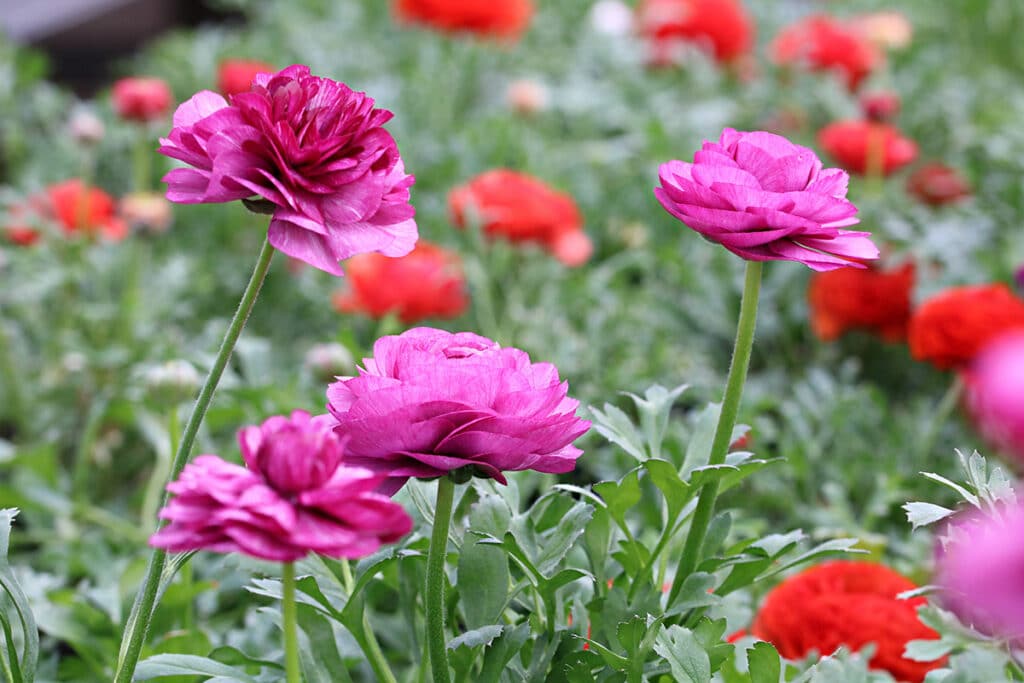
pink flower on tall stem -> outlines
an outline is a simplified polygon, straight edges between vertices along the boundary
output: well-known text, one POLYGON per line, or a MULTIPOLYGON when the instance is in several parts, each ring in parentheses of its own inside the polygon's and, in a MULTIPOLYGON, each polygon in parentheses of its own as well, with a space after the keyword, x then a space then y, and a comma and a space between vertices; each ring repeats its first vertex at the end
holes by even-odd
POLYGON ((232 95, 230 105, 221 95, 202 90, 175 111, 171 133, 161 141, 160 152, 192 166, 173 170, 165 176, 168 200, 183 203, 212 203, 259 197, 260 209, 272 214, 268 236, 274 248, 334 275, 342 275, 338 261, 360 253, 375 251, 390 256, 402 256, 412 249, 418 236, 413 207, 409 203, 409 189, 415 178, 406 174, 396 143, 382 126, 393 117, 390 111, 374 108, 374 100, 342 83, 311 75, 307 66, 293 65, 276 74, 257 74, 250 91, 232 95))
POLYGON ((293 562, 312 552, 336 558, 358 558, 374 553, 383 543, 393 543, 412 530, 412 520, 400 505, 375 491, 385 476, 345 464, 345 438, 332 431, 334 422, 328 415, 314 417, 297 410, 290 417, 273 416, 259 426, 246 427, 239 432, 239 442, 246 467, 229 463, 214 455, 199 455, 166 490, 175 495, 159 515, 170 522, 151 537, 150 545, 176 552, 203 550, 226 553, 236 552, 271 561, 293 562))
POLYGON ((739 132, 727 127, 718 142, 706 141, 695 154, 693 163, 673 160, 661 165, 659 170, 660 184, 653 192, 665 210, 710 241, 718 243, 742 258, 753 261, 786 260, 800 262, 817 272, 848 266, 864 268, 857 260, 874 259, 880 254, 867 233, 842 229, 858 222, 856 207, 846 199, 848 174, 840 169, 823 169, 821 162, 812 150, 799 146, 780 136, 765 132, 739 132))
POLYGON ((530 469, 550 473, 570 472, 582 452, 571 443, 589 429, 590 423, 574 415, 579 402, 567 396, 567 383, 559 379, 557 368, 548 363, 533 363, 523 350, 502 347, 490 340, 468 332, 454 333, 423 327, 376 340, 373 357, 366 359, 357 377, 342 379, 328 388, 329 411, 337 419, 339 433, 348 436, 347 457, 350 463, 386 473, 390 478, 383 490, 397 491, 409 477, 435 478, 460 469, 505 483, 504 472, 530 469))

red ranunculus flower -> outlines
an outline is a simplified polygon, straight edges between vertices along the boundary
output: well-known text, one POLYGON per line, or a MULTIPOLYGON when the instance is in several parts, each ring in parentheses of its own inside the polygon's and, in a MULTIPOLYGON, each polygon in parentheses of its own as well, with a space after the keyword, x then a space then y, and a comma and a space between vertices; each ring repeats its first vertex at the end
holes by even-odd
POLYGON ((36 243, 40 237, 39 232, 31 226, 33 211, 27 205, 17 204, 8 208, 6 223, 3 228, 2 233, 7 242, 20 246, 30 246, 36 243))
POLYGON ((833 71, 839 74, 851 90, 855 90, 864 78, 880 65, 884 55, 857 29, 829 16, 815 14, 785 28, 778 34, 771 46, 772 59, 779 64, 799 64, 816 71, 833 71))
POLYGON ((911 294, 914 286, 915 268, 914 263, 907 263, 898 268, 884 272, 871 265, 865 270, 849 268, 814 274, 809 284, 808 295, 812 330, 823 341, 832 341, 851 329, 862 329, 876 333, 887 341, 900 341, 906 338, 911 311, 911 294))
POLYGON ((249 91, 256 75, 260 73, 275 73, 279 71, 273 66, 261 61, 241 59, 226 59, 219 64, 217 78, 218 89, 225 97, 236 94, 249 91))
POLYGON ((720 62, 728 62, 749 52, 753 42, 755 31, 754 24, 740 0, 642 0, 637 9, 637 25, 642 35, 654 44, 654 51, 659 54, 667 52, 658 45, 677 41, 692 42, 704 48, 720 62))
POLYGON ((908 193, 925 203, 936 206, 955 202, 971 196, 971 189, 966 179, 956 170, 940 163, 930 163, 921 166, 914 171, 907 180, 907 189, 908 193))
POLYGON ((115 212, 116 205, 114 199, 100 189, 93 187, 86 188, 80 179, 71 179, 48 187, 47 194, 59 225, 66 234, 84 233, 90 236, 99 235, 108 240, 117 241, 124 239, 128 233, 128 226, 115 212))
POLYGON ((377 253, 368 253, 355 256, 346 263, 349 289, 334 296, 335 307, 344 312, 362 312, 376 319, 394 312, 404 324, 414 323, 430 317, 449 318, 459 316, 469 305, 458 255, 421 239, 411 253, 394 259, 377 253))
POLYGON ((901 600, 897 594, 917 587, 909 580, 883 565, 867 562, 837 561, 815 566, 785 580, 766 596, 751 628, 753 636, 769 642, 787 659, 801 659, 814 650, 822 656, 829 655, 842 645, 856 652, 869 643, 875 644, 875 653, 870 662, 871 668, 886 670, 898 680, 917 683, 923 680, 927 672, 942 665, 938 662, 916 662, 902 657, 907 642, 919 639, 938 639, 938 634, 920 622, 915 609, 926 601, 923 597, 901 600))
POLYGON ((533 242, 541 244, 566 265, 575 266, 583 263, 591 256, 592 246, 590 240, 582 230, 582 217, 571 196, 554 190, 535 177, 505 169, 496 169, 481 174, 465 185, 455 188, 449 195, 449 205, 453 220, 457 226, 464 227, 470 216, 477 216, 487 236, 504 238, 514 242, 533 242))
POLYGON ((942 369, 962 367, 970 363, 985 345, 1000 335, 1011 330, 1024 329, 1024 303, 1004 284, 969 286, 950 288, 928 300, 915 311, 910 321, 908 342, 914 359, 930 362, 942 369))
POLYGON ((153 77, 133 77, 121 79, 113 85, 112 96, 113 105, 116 113, 124 119, 142 122, 158 120, 165 116, 169 110, 172 103, 172 96, 170 88, 164 80, 153 77))
POLYGON ((486 36, 509 39, 517 39, 528 26, 534 11, 533 0, 396 0, 394 7, 399 20, 423 24, 444 32, 468 32, 486 36))
POLYGON ((896 128, 887 124, 869 121, 848 120, 831 123, 818 133, 818 144, 846 170, 852 173, 866 174, 874 167, 883 174, 888 175, 916 159, 918 149, 915 142, 902 136, 896 128))

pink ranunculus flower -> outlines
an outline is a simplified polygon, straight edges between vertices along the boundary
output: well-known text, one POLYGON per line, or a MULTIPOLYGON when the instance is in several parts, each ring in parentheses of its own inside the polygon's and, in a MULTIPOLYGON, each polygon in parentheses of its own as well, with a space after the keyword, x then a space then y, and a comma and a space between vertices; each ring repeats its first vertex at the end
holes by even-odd
POLYGON ((870 239, 870 233, 841 229, 859 222, 856 207, 846 199, 849 174, 838 168, 823 169, 821 162, 812 150, 795 144, 780 136, 765 132, 741 132, 726 128, 718 142, 706 141, 690 163, 674 160, 659 166, 660 186, 654 190, 657 199, 667 211, 710 241, 718 243, 742 258, 755 261, 782 260, 797 261, 817 271, 827 271, 846 266, 865 267, 857 261, 877 258, 880 252, 870 239))
POLYGON ((202 90, 175 110, 171 134, 161 140, 160 152, 193 167, 174 169, 165 176, 168 200, 183 203, 211 203, 258 197, 273 212, 268 237, 276 249, 327 272, 342 276, 338 261, 360 253, 377 251, 388 256, 403 256, 413 249, 418 234, 409 199, 413 176, 406 174, 396 143, 382 126, 393 117, 390 111, 374 108, 374 100, 336 81, 311 75, 307 66, 293 65, 275 74, 257 74, 250 91, 232 95, 230 104, 219 94, 202 90))
POLYGON ((390 475, 382 491, 396 492, 410 477, 435 478, 457 470, 507 483, 503 472, 529 469, 549 473, 571 472, 582 451, 571 444, 590 427, 590 423, 576 416, 578 401, 567 397, 567 383, 560 380, 557 369, 549 363, 533 363, 525 352, 514 348, 503 348, 491 340, 468 332, 454 333, 423 327, 376 340, 373 358, 366 358, 358 376, 341 379, 327 388, 328 408, 338 422, 337 431, 349 438, 346 457, 350 463, 390 475))
POLYGON ((382 544, 395 542, 411 530, 413 521, 401 506, 375 491, 386 477, 363 468, 348 466, 345 450, 345 438, 334 432, 334 420, 326 415, 314 417, 297 410, 290 417, 274 416, 260 425, 247 427, 238 432, 245 467, 227 462, 214 455, 201 455, 185 467, 178 479, 166 487, 174 495, 159 515, 170 522, 151 537, 150 544, 173 552, 204 550, 226 553, 236 552, 271 561, 293 562, 312 552, 336 558, 358 558, 374 553, 382 544))
POLYGON ((969 411, 982 434, 1000 449, 1024 462, 1024 331, 1010 331, 997 338, 985 347, 965 373, 966 401, 969 411))

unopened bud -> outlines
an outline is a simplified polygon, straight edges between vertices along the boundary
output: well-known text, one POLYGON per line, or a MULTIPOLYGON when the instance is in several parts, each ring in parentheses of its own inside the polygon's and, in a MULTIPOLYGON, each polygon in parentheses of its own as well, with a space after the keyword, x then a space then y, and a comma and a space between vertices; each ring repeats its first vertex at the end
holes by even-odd
POLYGON ((200 384, 201 378, 198 372, 192 364, 184 360, 179 359, 152 366, 145 370, 143 376, 144 384, 152 396, 172 404, 179 403, 193 396, 200 384))

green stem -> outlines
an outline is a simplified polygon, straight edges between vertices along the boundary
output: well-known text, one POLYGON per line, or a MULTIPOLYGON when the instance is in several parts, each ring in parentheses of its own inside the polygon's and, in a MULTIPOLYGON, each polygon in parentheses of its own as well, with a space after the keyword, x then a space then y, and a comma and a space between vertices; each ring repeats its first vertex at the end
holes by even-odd
MULTIPOLYGON (((737 417, 750 359, 756 325, 758 301, 763 266, 762 262, 748 261, 742 298, 736 339, 725 392, 708 462, 712 466, 724 463, 737 417)), ((697 505, 668 598, 666 607, 670 607, 677 598, 684 581, 695 569, 700 559, 699 555, 713 514, 718 493, 718 480, 712 480, 701 487, 697 505)))
POLYGON ((446 683, 450 681, 445 632, 445 602, 444 598, 445 564, 447 550, 448 534, 452 514, 455 484, 451 478, 445 476, 438 479, 437 493, 434 522, 428 556, 425 602, 427 625, 427 640, 429 645, 430 661, 434 683, 446 683))
MULTIPOLYGON (((174 456, 167 482, 177 478, 190 455, 197 433, 234 348, 251 312, 270 265, 274 252, 273 247, 265 240, 251 277, 229 326, 213 364, 197 398, 174 456)), ((114 683, 129 683, 132 679, 152 617, 161 575, 166 564, 166 550, 154 549, 151 554, 146 576, 138 594, 127 624, 114 683)))
MULTIPOLYGON (((388 683, 398 683, 392 671, 370 625, 369 620, 366 614, 364 605, 362 610, 361 619, 356 628, 361 632, 353 634, 359 644, 376 676, 376 680, 388 683)), ((355 585, 348 560, 341 560, 342 578, 350 601, 353 598, 352 592, 355 585)))
POLYGON ((297 633, 297 615, 295 593, 295 573, 293 563, 289 562, 282 565, 283 600, 282 605, 282 626, 284 638, 285 663, 287 683, 301 683, 301 679, 297 633))
MULTIPOLYGON (((17 375, 13 361, 12 342, 3 326, 0 326, 0 386, 3 386, 5 395, 8 396, 5 407, 7 414, 0 412, 0 417, 8 417, 16 427, 20 428, 25 414, 24 402, 21 390, 21 381, 17 375)), ((17 433, 21 429, 15 429, 16 438, 22 438, 26 435, 17 433)), ((5 314, 1 319, 9 319, 5 314)))
POLYGON ((136 192, 145 192, 150 189, 151 171, 151 161, 154 151, 154 147, 148 126, 138 132, 133 151, 133 172, 134 188, 136 192))
POLYGON ((930 452, 934 447, 942 428, 949 419, 954 410, 963 391, 964 386, 961 375, 957 374, 937 406, 926 430, 919 442, 917 463, 920 463, 927 458, 930 452))

